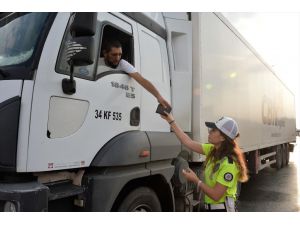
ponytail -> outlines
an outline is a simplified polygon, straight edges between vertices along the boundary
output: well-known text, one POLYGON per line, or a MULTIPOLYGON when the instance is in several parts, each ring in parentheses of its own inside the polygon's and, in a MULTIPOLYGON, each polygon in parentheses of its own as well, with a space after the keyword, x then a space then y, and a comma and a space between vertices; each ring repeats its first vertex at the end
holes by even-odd
POLYGON ((233 142, 234 146, 233 150, 233 154, 236 159, 236 161, 238 164, 240 173, 239 180, 240 182, 244 182, 248 181, 249 177, 248 176, 248 170, 246 165, 246 161, 243 153, 239 147, 236 141, 234 140, 233 142))

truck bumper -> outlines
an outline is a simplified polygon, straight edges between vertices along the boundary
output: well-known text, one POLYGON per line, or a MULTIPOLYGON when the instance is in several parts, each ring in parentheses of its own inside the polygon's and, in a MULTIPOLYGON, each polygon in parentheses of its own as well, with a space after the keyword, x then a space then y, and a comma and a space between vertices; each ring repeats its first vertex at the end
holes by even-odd
POLYGON ((29 212, 38 211, 48 211, 48 196, 49 188, 44 185, 37 182, 28 182, 26 183, 0 183, 0 211, 25 211, 29 212))

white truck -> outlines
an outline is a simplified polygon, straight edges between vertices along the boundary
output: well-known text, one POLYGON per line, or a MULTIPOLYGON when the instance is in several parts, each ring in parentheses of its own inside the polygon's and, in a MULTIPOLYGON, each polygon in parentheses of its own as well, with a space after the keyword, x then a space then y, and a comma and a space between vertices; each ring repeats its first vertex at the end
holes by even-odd
POLYGON ((123 58, 132 63, 145 78, 151 81, 165 98, 171 102, 176 121, 191 138, 203 143, 207 142, 207 130, 204 121, 215 121, 222 116, 231 116, 238 122, 241 136, 239 142, 246 156, 249 169, 254 174, 270 164, 279 169, 287 164, 296 138, 294 96, 248 43, 220 13, 106 13, 0 13, 0 211, 190 211, 198 208, 199 202, 194 186, 186 182, 180 171, 188 165, 200 175, 203 157, 188 150, 180 143, 168 125, 155 111, 158 103, 155 98, 122 71, 113 70, 97 74, 97 62, 101 55, 102 43, 109 39, 118 39, 123 45, 123 58))

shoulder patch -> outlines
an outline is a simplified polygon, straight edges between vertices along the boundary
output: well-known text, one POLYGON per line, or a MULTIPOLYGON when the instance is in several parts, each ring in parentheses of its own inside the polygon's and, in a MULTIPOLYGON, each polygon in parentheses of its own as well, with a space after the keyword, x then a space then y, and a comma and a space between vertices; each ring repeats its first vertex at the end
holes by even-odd
POLYGON ((233 177, 232 173, 228 173, 230 172, 226 173, 225 172, 224 177, 225 181, 229 181, 227 182, 232 181, 233 177))

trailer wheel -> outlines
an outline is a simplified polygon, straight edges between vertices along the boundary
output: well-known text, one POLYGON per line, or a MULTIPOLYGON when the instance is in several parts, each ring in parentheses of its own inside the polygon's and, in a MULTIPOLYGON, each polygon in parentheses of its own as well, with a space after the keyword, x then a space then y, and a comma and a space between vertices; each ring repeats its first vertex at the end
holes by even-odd
POLYGON ((290 156, 289 146, 290 145, 286 144, 286 165, 288 165, 289 164, 290 156))
POLYGON ((286 166, 287 164, 287 148, 286 144, 282 144, 284 145, 281 145, 282 155, 282 165, 281 166, 282 168, 286 166))
POLYGON ((135 189, 128 194, 120 205, 118 209, 119 212, 157 212, 161 211, 161 205, 159 200, 155 192, 151 189, 147 187, 140 187, 136 189, 135 189))
POLYGON ((279 145, 275 147, 276 149, 276 157, 275 155, 276 163, 276 168, 277 170, 281 169, 282 163, 282 149, 280 145, 279 145))

